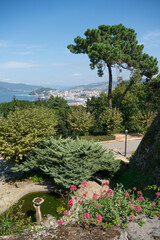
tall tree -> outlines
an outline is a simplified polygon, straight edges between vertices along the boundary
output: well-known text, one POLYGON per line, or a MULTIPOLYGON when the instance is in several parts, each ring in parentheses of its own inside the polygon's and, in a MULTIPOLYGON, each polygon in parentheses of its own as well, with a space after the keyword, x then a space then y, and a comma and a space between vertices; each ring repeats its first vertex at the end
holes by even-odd
POLYGON ((78 36, 74 39, 75 45, 71 44, 67 46, 70 51, 77 54, 79 53, 88 54, 91 63, 90 64, 91 69, 97 68, 98 76, 103 76, 105 68, 107 67, 109 75, 108 94, 108 106, 112 108, 112 68, 117 66, 120 68, 127 69, 132 71, 136 69, 140 69, 140 73, 150 79, 156 74, 158 73, 158 69, 157 65, 158 63, 156 58, 151 57, 147 54, 143 54, 143 50, 144 46, 143 45, 139 45, 136 39, 136 35, 135 30, 131 29, 132 28, 127 28, 121 24, 112 26, 106 25, 101 25, 96 29, 88 29, 84 34, 85 38, 78 36))

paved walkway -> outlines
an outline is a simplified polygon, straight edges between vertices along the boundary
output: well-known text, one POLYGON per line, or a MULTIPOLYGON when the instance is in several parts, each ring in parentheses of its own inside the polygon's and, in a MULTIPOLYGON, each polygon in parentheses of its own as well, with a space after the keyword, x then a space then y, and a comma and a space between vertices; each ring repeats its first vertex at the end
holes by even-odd
MULTIPOLYGON (((115 151, 118 155, 118 153, 123 156, 124 156, 125 148, 125 134, 115 134, 116 139, 114 140, 109 141, 101 142, 100 143, 103 147, 107 149, 111 149, 115 151)), ((136 151, 136 150, 142 139, 142 136, 138 134, 128 134, 127 137, 127 149, 126 153, 127 157, 130 157, 133 152, 136 151)))

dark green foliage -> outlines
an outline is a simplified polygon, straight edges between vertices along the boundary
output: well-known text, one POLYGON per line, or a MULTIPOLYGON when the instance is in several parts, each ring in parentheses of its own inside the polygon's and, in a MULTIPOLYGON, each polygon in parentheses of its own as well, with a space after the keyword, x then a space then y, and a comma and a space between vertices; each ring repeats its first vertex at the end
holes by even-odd
POLYGON ((84 180, 88 179, 95 173, 99 171, 106 171, 111 177, 120 167, 121 163, 119 160, 115 160, 111 151, 107 153, 105 149, 103 149, 101 145, 90 142, 85 140, 81 140, 63 139, 56 140, 52 137, 51 139, 39 144, 39 147, 35 149, 33 153, 29 155, 25 162, 24 161, 22 165, 18 165, 13 168, 14 171, 22 170, 20 171, 28 171, 37 167, 41 169, 45 173, 52 177, 56 183, 62 185, 67 188, 69 188, 71 184, 78 185, 84 180))
POLYGON ((71 112, 70 107, 67 103, 67 101, 63 98, 59 97, 55 97, 51 96, 47 102, 47 107, 51 108, 49 109, 54 109, 55 112, 58 120, 58 125, 57 123, 56 129, 57 135, 60 135, 64 137, 68 136, 70 133, 70 132, 67 120, 67 114, 71 112))

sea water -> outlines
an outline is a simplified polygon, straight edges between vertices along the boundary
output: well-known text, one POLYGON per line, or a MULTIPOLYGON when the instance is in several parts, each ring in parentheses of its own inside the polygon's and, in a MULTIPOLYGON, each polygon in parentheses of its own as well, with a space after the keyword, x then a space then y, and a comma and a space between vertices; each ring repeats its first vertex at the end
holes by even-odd
POLYGON ((33 96, 29 95, 30 91, 24 91, 20 92, 22 91, 14 92, 9 91, 7 92, 0 92, 0 103, 5 102, 11 102, 14 96, 15 96, 17 100, 24 100, 33 101, 37 100, 37 98, 33 96))

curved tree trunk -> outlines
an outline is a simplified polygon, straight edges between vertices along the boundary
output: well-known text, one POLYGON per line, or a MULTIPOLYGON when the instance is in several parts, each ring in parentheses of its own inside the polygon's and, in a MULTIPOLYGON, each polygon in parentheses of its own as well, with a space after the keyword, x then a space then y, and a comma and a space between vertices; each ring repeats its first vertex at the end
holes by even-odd
POLYGON ((112 70, 110 65, 108 63, 107 65, 109 74, 109 78, 108 91, 108 107, 111 108, 112 108, 112 70))
POLYGON ((129 84, 121 96, 116 106, 116 107, 119 111, 120 105, 126 94, 130 88, 133 84, 135 82, 131 81, 130 82, 129 84))

